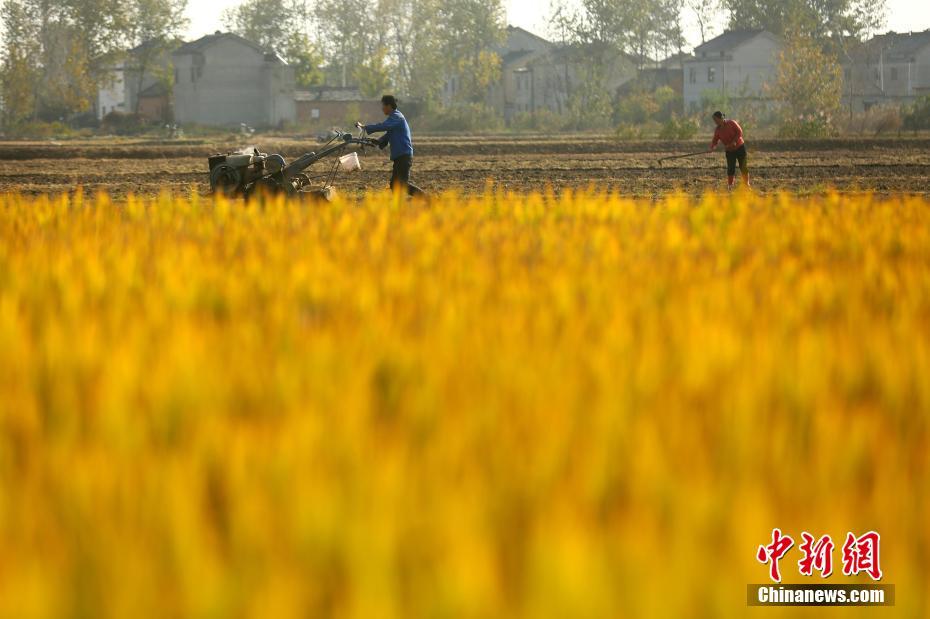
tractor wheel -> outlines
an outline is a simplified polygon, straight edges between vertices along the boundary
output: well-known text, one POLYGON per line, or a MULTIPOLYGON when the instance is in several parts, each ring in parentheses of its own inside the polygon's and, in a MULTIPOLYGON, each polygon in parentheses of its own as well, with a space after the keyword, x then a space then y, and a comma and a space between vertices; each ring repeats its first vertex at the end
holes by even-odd
POLYGON ((212 170, 210 177, 211 191, 216 194, 220 194, 229 197, 233 196, 240 190, 241 180, 241 174, 234 168, 227 165, 219 165, 212 170))
POLYGON ((282 188, 273 178, 264 178, 258 180, 247 187, 245 194, 246 201, 251 201, 255 199, 261 199, 267 197, 275 197, 283 193, 286 193, 286 189, 282 188))
POLYGON ((292 179, 292 183, 296 191, 301 191, 308 187, 312 184, 311 180, 307 174, 299 173, 294 175, 292 179))

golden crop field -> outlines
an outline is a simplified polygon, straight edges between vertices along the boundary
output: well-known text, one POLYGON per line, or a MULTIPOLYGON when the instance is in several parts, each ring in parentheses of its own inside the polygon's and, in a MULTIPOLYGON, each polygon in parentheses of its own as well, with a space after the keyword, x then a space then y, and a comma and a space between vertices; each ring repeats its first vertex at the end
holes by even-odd
MULTIPOLYGON (((842 537, 848 531, 881 533, 883 582, 897 585, 896 605, 881 616, 926 617, 930 612, 930 202, 922 198, 672 195, 654 202, 625 199, 592 190, 555 196, 502 194, 490 189, 481 197, 440 196, 427 204, 406 204, 384 194, 321 206, 271 202, 260 207, 198 198, 0 197, 0 618, 636 618, 811 616, 812 612, 746 608, 746 584, 766 582, 768 571, 754 556, 776 528, 842 537)), ((802 582, 794 552, 781 561, 786 582, 802 582)), ((862 611, 835 609, 818 616, 857 617, 862 611)), ((869 582, 837 571, 828 582, 869 582)))

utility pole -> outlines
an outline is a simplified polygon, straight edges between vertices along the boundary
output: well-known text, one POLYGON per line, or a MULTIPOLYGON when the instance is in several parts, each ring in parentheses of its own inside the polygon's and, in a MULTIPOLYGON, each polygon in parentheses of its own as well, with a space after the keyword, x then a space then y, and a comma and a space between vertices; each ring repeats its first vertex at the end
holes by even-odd
POLYGON ((879 69, 880 77, 879 84, 880 82, 880 90, 883 97, 885 95, 884 78, 884 68, 883 63, 884 49, 884 45, 880 49, 879 69))

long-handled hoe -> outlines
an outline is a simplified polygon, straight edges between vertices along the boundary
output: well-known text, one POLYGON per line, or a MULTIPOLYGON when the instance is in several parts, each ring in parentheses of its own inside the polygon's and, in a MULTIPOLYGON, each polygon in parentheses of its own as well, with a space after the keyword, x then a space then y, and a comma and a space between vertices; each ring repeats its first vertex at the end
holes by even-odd
POLYGON ((694 157, 708 154, 714 151, 703 150, 703 151, 690 153, 686 154, 670 156, 661 158, 658 159, 658 163, 661 168, 664 162, 674 160, 694 157))

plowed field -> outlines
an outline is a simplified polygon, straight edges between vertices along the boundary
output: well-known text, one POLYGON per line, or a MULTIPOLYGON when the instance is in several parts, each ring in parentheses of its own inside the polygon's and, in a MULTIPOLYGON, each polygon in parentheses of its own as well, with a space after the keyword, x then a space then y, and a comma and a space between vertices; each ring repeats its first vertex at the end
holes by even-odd
MULTIPOLYGON (((601 137, 455 137, 420 137, 415 144, 417 150, 412 179, 431 193, 451 188, 467 193, 483 191, 489 181, 516 192, 550 187, 557 191, 597 184, 628 195, 655 196, 678 188, 694 193, 724 189, 724 156, 717 154, 657 164, 658 157, 703 149, 706 142, 623 142, 601 137)), ((104 190, 117 197, 131 193, 151 195, 167 189, 208 193, 207 155, 240 148, 238 137, 228 142, 213 140, 147 141, 93 140, 74 142, 0 142, 0 192, 17 191, 29 194, 66 192, 82 185, 86 191, 104 190)), ((781 190, 804 194, 834 187, 842 191, 870 190, 879 193, 905 192, 927 194, 930 190, 930 139, 848 139, 809 141, 760 140, 748 143, 756 190, 766 193, 781 190)), ((391 165, 383 152, 363 153, 363 171, 339 177, 336 185, 342 192, 355 193, 385 185, 391 165)), ((282 153, 289 159, 320 147, 314 141, 251 138, 262 151, 282 153)))

